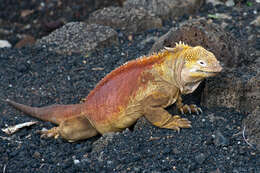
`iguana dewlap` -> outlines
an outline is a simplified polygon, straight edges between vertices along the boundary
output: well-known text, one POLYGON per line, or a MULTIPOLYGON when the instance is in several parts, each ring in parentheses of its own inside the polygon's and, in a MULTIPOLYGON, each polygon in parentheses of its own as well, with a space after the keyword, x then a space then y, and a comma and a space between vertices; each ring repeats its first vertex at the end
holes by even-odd
POLYGON ((204 78, 214 76, 223 69, 219 62, 212 53, 200 46, 193 47, 180 43, 173 48, 166 48, 160 52, 149 56, 130 61, 114 70, 99 82, 86 98, 84 103, 68 105, 55 105, 39 108, 32 107, 20 104, 7 99, 7 102, 25 113, 42 120, 51 122, 60 125, 42 133, 46 136, 51 137, 56 137, 61 136, 71 142, 89 138, 98 134, 121 131, 136 122, 139 117, 143 116, 154 125, 161 128, 166 128, 180 131, 180 128, 187 128, 191 127, 191 122, 177 115, 173 116, 164 109, 175 102, 181 113, 194 112, 199 114, 202 110, 195 105, 183 105, 181 95, 193 92, 204 78))

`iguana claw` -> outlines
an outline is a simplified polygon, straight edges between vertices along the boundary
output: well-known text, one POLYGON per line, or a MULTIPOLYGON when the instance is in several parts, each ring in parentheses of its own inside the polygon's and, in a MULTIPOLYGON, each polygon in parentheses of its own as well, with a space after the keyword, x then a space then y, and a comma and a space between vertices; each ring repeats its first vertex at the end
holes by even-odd
POLYGON ((191 127, 191 122, 187 119, 186 118, 182 118, 178 115, 176 115, 172 117, 170 121, 166 124, 161 127, 163 128, 167 128, 175 130, 178 132, 179 132, 181 128, 191 128, 192 126, 191 127))
POLYGON ((199 112, 202 113, 204 112, 202 110, 199 106, 198 108, 199 112))
POLYGON ((186 104, 180 108, 179 109, 181 113, 181 114, 190 113, 188 114, 195 113, 198 115, 203 112, 201 108, 194 104, 188 105, 186 104))
POLYGON ((41 134, 41 138, 51 138, 52 137, 56 139, 59 137, 58 128, 59 127, 54 127, 48 130, 40 130, 37 132, 41 134))

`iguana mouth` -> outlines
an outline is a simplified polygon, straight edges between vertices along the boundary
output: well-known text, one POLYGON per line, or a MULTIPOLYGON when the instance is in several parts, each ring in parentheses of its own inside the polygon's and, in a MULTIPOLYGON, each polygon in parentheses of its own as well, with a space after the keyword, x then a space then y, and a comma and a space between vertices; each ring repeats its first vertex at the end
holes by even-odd
POLYGON ((196 72, 200 72, 210 74, 217 74, 219 72, 210 71, 196 70, 196 72))

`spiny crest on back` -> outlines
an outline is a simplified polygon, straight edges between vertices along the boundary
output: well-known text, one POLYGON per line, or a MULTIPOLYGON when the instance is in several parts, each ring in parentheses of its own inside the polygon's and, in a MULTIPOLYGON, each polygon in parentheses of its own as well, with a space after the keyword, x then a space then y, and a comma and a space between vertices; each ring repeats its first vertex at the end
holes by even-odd
POLYGON ((165 47, 165 50, 175 53, 180 52, 184 50, 192 48, 192 47, 188 45, 183 42, 179 41, 179 43, 176 43, 175 47, 171 48, 172 47, 165 47))
POLYGON ((138 65, 145 66, 143 65, 148 65, 161 62, 168 53, 168 52, 163 51, 159 51, 159 52, 152 53, 151 55, 146 56, 142 56, 136 59, 125 63, 123 66, 129 66, 137 64, 138 65))
MULTIPOLYGON (((153 64, 158 63, 158 64, 161 63, 169 52, 163 51, 161 51, 157 53, 153 53, 152 55, 148 56, 143 56, 134 60, 129 61, 127 62, 115 69, 103 78, 97 85, 95 89, 96 90, 104 85, 110 80, 112 80, 112 78, 130 70, 139 69, 143 69, 146 67, 152 66, 153 64)), ((94 90, 93 89, 89 95, 89 96, 93 94, 94 92, 94 90)))
POLYGON ((188 45, 183 42, 179 41, 179 43, 174 43, 176 44, 175 49, 185 49, 190 48, 192 47, 188 45))

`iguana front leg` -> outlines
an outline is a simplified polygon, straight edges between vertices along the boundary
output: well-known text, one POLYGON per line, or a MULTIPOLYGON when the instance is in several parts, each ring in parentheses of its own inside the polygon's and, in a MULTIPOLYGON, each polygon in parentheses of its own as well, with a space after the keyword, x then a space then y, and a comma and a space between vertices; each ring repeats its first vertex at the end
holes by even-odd
POLYGON ((188 113, 192 114, 190 113, 196 113, 198 116, 201 112, 202 114, 202 109, 196 105, 194 104, 189 105, 185 104, 185 106, 182 102, 182 98, 181 95, 179 95, 176 103, 178 109, 179 109, 182 114, 188 113))
POLYGON ((177 115, 173 116, 166 111, 163 107, 163 105, 167 105, 169 98, 165 95, 162 93, 157 92, 155 93, 154 93, 143 100, 144 110, 144 115, 149 122, 158 127, 163 128, 171 129, 179 131, 181 127, 182 128, 189 128, 191 127, 191 123, 188 119, 184 118, 181 118, 181 117, 177 115))

